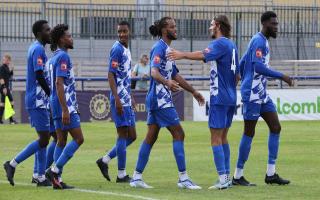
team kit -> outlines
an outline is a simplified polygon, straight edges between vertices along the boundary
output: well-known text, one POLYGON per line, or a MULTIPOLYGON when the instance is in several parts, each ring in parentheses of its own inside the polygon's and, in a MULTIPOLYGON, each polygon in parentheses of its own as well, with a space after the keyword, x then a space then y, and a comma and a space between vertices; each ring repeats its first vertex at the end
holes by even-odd
MULTIPOLYGON (((150 53, 150 86, 146 97, 147 117, 147 133, 140 146, 135 168, 132 177, 126 173, 126 148, 136 140, 135 115, 135 103, 131 89, 131 53, 128 45, 131 31, 130 24, 126 21, 121 21, 117 26, 118 39, 111 48, 107 65, 108 79, 111 91, 110 96, 111 112, 118 136, 115 145, 103 156, 97 159, 96 164, 104 178, 110 182, 109 169, 109 163, 112 159, 117 158, 118 173, 116 182, 129 184, 133 188, 153 189, 142 176, 148 162, 153 145, 157 140, 160 129, 165 127, 172 136, 172 147, 178 170, 178 188, 196 190, 202 188, 190 179, 187 172, 184 145, 184 138, 185 134, 173 102, 172 93, 183 89, 192 94, 201 107, 205 104, 204 97, 187 82, 180 74, 175 61, 183 59, 196 60, 207 63, 210 68, 210 100, 208 126, 211 136, 211 143, 214 166, 218 175, 218 179, 209 189, 223 190, 235 186, 253 186, 257 185, 244 178, 244 167, 249 156, 257 122, 260 117, 265 121, 269 129, 268 146, 268 159, 265 180, 266 184, 288 185, 290 181, 279 176, 276 172, 276 163, 278 155, 281 127, 275 106, 266 90, 268 77, 280 79, 292 86, 294 81, 288 76, 269 67, 270 53, 268 38, 277 38, 278 26, 277 14, 271 11, 266 11, 261 16, 261 31, 253 35, 243 56, 239 60, 237 47, 231 39, 231 25, 226 15, 218 15, 212 20, 209 29, 212 40, 204 50, 189 52, 178 51, 170 47, 172 41, 177 40, 177 30, 175 20, 171 17, 164 17, 154 22, 149 28, 150 34, 158 39, 152 47, 150 53), (236 89, 239 82, 240 86, 243 109, 244 130, 239 145, 237 161, 234 174, 230 176, 230 149, 227 137, 235 111, 237 98, 236 89)), ((17 166, 32 155, 35 159, 32 182, 41 188, 51 186, 55 189, 71 189, 75 187, 65 183, 62 178, 63 168, 74 155, 84 141, 84 135, 81 128, 75 86, 75 80, 71 58, 68 51, 73 48, 73 39, 67 24, 59 24, 51 29, 46 20, 38 20, 33 25, 32 30, 36 40, 28 48, 25 106, 30 118, 30 123, 37 133, 39 138, 30 143, 10 160, 6 161, 3 166, 9 183, 14 186, 14 177, 17 166), (45 52, 45 47, 48 43, 53 53, 52 57, 48 58, 45 52), (72 139, 67 143, 67 135, 71 135, 72 139)))

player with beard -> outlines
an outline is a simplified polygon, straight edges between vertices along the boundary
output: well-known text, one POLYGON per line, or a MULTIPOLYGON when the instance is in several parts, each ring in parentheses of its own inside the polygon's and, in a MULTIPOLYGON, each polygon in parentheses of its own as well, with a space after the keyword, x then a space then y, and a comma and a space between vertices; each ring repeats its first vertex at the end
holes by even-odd
POLYGON ((164 17, 152 24, 149 29, 151 34, 155 37, 160 37, 159 41, 154 44, 150 54, 151 78, 150 87, 146 99, 146 103, 148 115, 147 119, 148 131, 145 139, 142 143, 140 147, 137 164, 130 185, 131 187, 148 188, 153 188, 142 181, 142 174, 148 161, 152 146, 157 140, 159 132, 162 127, 167 127, 173 138, 173 150, 179 173, 179 179, 177 184, 179 188, 194 189, 201 189, 201 187, 192 182, 187 173, 186 168, 184 148, 184 140, 185 134, 180 124, 180 120, 177 112, 174 106, 171 92, 176 92, 180 90, 179 86, 191 93, 201 106, 204 104, 204 97, 190 85, 181 77, 174 61, 167 60, 166 54, 171 51, 170 45, 172 41, 177 39, 176 26, 175 20, 170 17, 164 17))
POLYGON ((236 91, 236 86, 239 79, 238 75, 239 71, 238 56, 236 45, 231 40, 231 27, 228 18, 224 15, 219 15, 212 20, 210 28, 211 36, 214 40, 210 42, 209 46, 202 51, 190 52, 181 52, 174 50, 168 54, 169 59, 174 60, 184 59, 197 60, 202 60, 207 63, 209 63, 211 68, 210 75, 210 96, 209 119, 209 126, 211 134, 211 144, 214 157, 214 161, 220 180, 208 189, 225 189, 231 186, 231 181, 229 177, 230 171, 230 148, 228 142, 227 136, 229 128, 231 125, 234 113, 235 113, 237 96, 236 91))
POLYGON ((110 97, 112 118, 116 126, 118 137, 115 146, 104 156, 96 161, 97 164, 103 176, 110 182, 110 178, 108 172, 108 164, 116 155, 118 159, 118 173, 116 181, 118 183, 130 182, 130 177, 126 173, 126 149, 136 138, 134 104, 134 100, 131 94, 131 53, 128 47, 130 32, 130 24, 126 21, 121 21, 118 25, 117 29, 119 41, 115 42, 110 52, 108 74, 109 83, 111 90, 110 97))
POLYGON ((52 49, 56 49, 49 63, 49 67, 51 87, 51 91, 50 102, 52 110, 52 115, 56 131, 58 141, 54 153, 54 165, 46 171, 46 176, 52 183, 54 189, 69 189, 74 187, 67 185, 59 179, 59 175, 61 175, 63 168, 82 144, 84 140, 80 124, 80 119, 78 109, 78 105, 76 97, 75 84, 75 80, 72 63, 68 51, 69 49, 73 49, 73 39, 68 29, 68 25, 60 24, 53 28, 50 34, 52 45, 52 49), (72 137, 72 140, 66 145, 68 131, 72 137))
POLYGON ((248 159, 252 141, 255 134, 255 127, 260 116, 262 117, 269 127, 269 131, 268 148, 269 152, 266 176, 265 177, 265 183, 269 184, 273 184, 273 183, 281 185, 289 184, 290 181, 283 179, 277 173, 276 175, 275 165, 278 154, 279 143, 279 139, 281 128, 276 109, 276 107, 267 93, 266 89, 267 83, 267 77, 277 78, 286 82, 290 86, 294 85, 292 79, 288 76, 276 71, 272 70, 269 65, 270 53, 269 45, 268 41, 270 37, 275 38, 277 37, 278 25, 277 15, 271 11, 266 11, 261 17, 262 30, 254 35, 249 44, 246 52, 240 61, 241 85, 241 93, 243 104, 244 132, 239 147, 239 152, 236 170, 232 181, 233 185, 251 186, 255 185, 246 180, 243 175, 244 164, 248 159))
POLYGON ((34 127, 38 134, 39 139, 34 141, 24 148, 15 158, 10 161, 5 162, 4 167, 6 174, 8 180, 13 187, 15 181, 13 180, 16 166, 35 153, 36 156, 38 177, 37 178, 37 186, 49 186, 50 182, 45 179, 46 155, 46 146, 48 145, 50 137, 49 132, 50 119, 49 118, 49 102, 50 90, 45 78, 45 65, 47 58, 44 48, 46 44, 50 43, 50 39, 49 35, 50 31, 50 27, 46 20, 38 20, 33 25, 32 30, 35 37, 36 41, 31 44, 28 51, 28 59, 26 83, 25 105, 30 117, 31 126, 34 127))

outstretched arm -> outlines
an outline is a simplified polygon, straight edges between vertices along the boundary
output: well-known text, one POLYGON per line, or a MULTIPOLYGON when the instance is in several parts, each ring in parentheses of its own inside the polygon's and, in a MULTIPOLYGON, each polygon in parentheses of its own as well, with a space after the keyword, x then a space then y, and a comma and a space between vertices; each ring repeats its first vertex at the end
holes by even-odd
POLYGON ((204 60, 204 55, 202 51, 188 52, 183 52, 176 50, 173 49, 173 50, 168 53, 167 56, 170 60, 179 60, 183 59, 196 60, 204 60))

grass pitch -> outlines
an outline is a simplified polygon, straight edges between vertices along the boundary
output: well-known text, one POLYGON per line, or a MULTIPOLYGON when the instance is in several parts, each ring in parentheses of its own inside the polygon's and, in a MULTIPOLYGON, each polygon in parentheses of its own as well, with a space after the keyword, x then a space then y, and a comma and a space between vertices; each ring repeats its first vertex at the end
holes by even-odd
MULTIPOLYGON (((245 177, 259 186, 255 187, 235 187, 222 191, 210 190, 206 189, 213 184, 217 179, 210 142, 209 131, 205 122, 181 122, 186 134, 185 143, 185 149, 188 173, 192 180, 204 188, 198 191, 181 190, 177 188, 176 183, 178 179, 176 166, 172 149, 172 138, 168 131, 164 129, 160 132, 158 140, 152 150, 149 162, 143 175, 144 180, 155 188, 150 190, 134 189, 127 184, 119 184, 115 183, 117 171, 117 162, 115 158, 109 165, 112 182, 105 181, 94 162, 115 144, 116 136, 114 124, 109 122, 82 123, 85 140, 84 144, 67 165, 64 170, 63 178, 68 184, 76 186, 78 190, 55 191, 50 188, 38 188, 30 184, 33 168, 33 156, 17 167, 15 177, 16 186, 12 187, 7 183, 2 165, 0 176, 0 200, 43 200, 53 199, 82 200, 95 199, 99 200, 114 199, 191 199, 195 200, 202 199, 307 199, 319 199, 320 193, 320 180, 319 176, 320 156, 320 121, 293 121, 289 122, 282 122, 282 129, 277 171, 280 175, 291 180, 291 184, 287 186, 272 186, 264 184, 264 179, 268 154, 267 148, 268 130, 264 122, 259 122, 257 128, 251 151, 249 160, 246 164, 245 177)), ((20 124, 16 125, 0 125, 0 153, 1 163, 14 157, 23 147, 37 137, 34 131, 28 124, 20 124)), ((146 133, 146 126, 144 122, 137 122, 138 139, 127 150, 127 173, 132 175, 137 158, 139 147, 146 133)), ((243 122, 234 122, 229 132, 229 141, 231 148, 231 170, 233 174, 238 152, 238 146, 242 133, 243 122)))

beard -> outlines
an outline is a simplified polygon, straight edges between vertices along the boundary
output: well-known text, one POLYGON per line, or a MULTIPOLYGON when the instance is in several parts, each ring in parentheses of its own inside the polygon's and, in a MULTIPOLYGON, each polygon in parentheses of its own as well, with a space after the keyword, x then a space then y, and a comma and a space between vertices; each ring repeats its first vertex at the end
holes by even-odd
POLYGON ((68 50, 69 49, 74 49, 73 44, 70 44, 66 46, 68 50))
POLYGON ((168 38, 168 39, 172 40, 176 40, 177 38, 177 36, 176 38, 172 32, 168 32, 167 36, 168 38))

